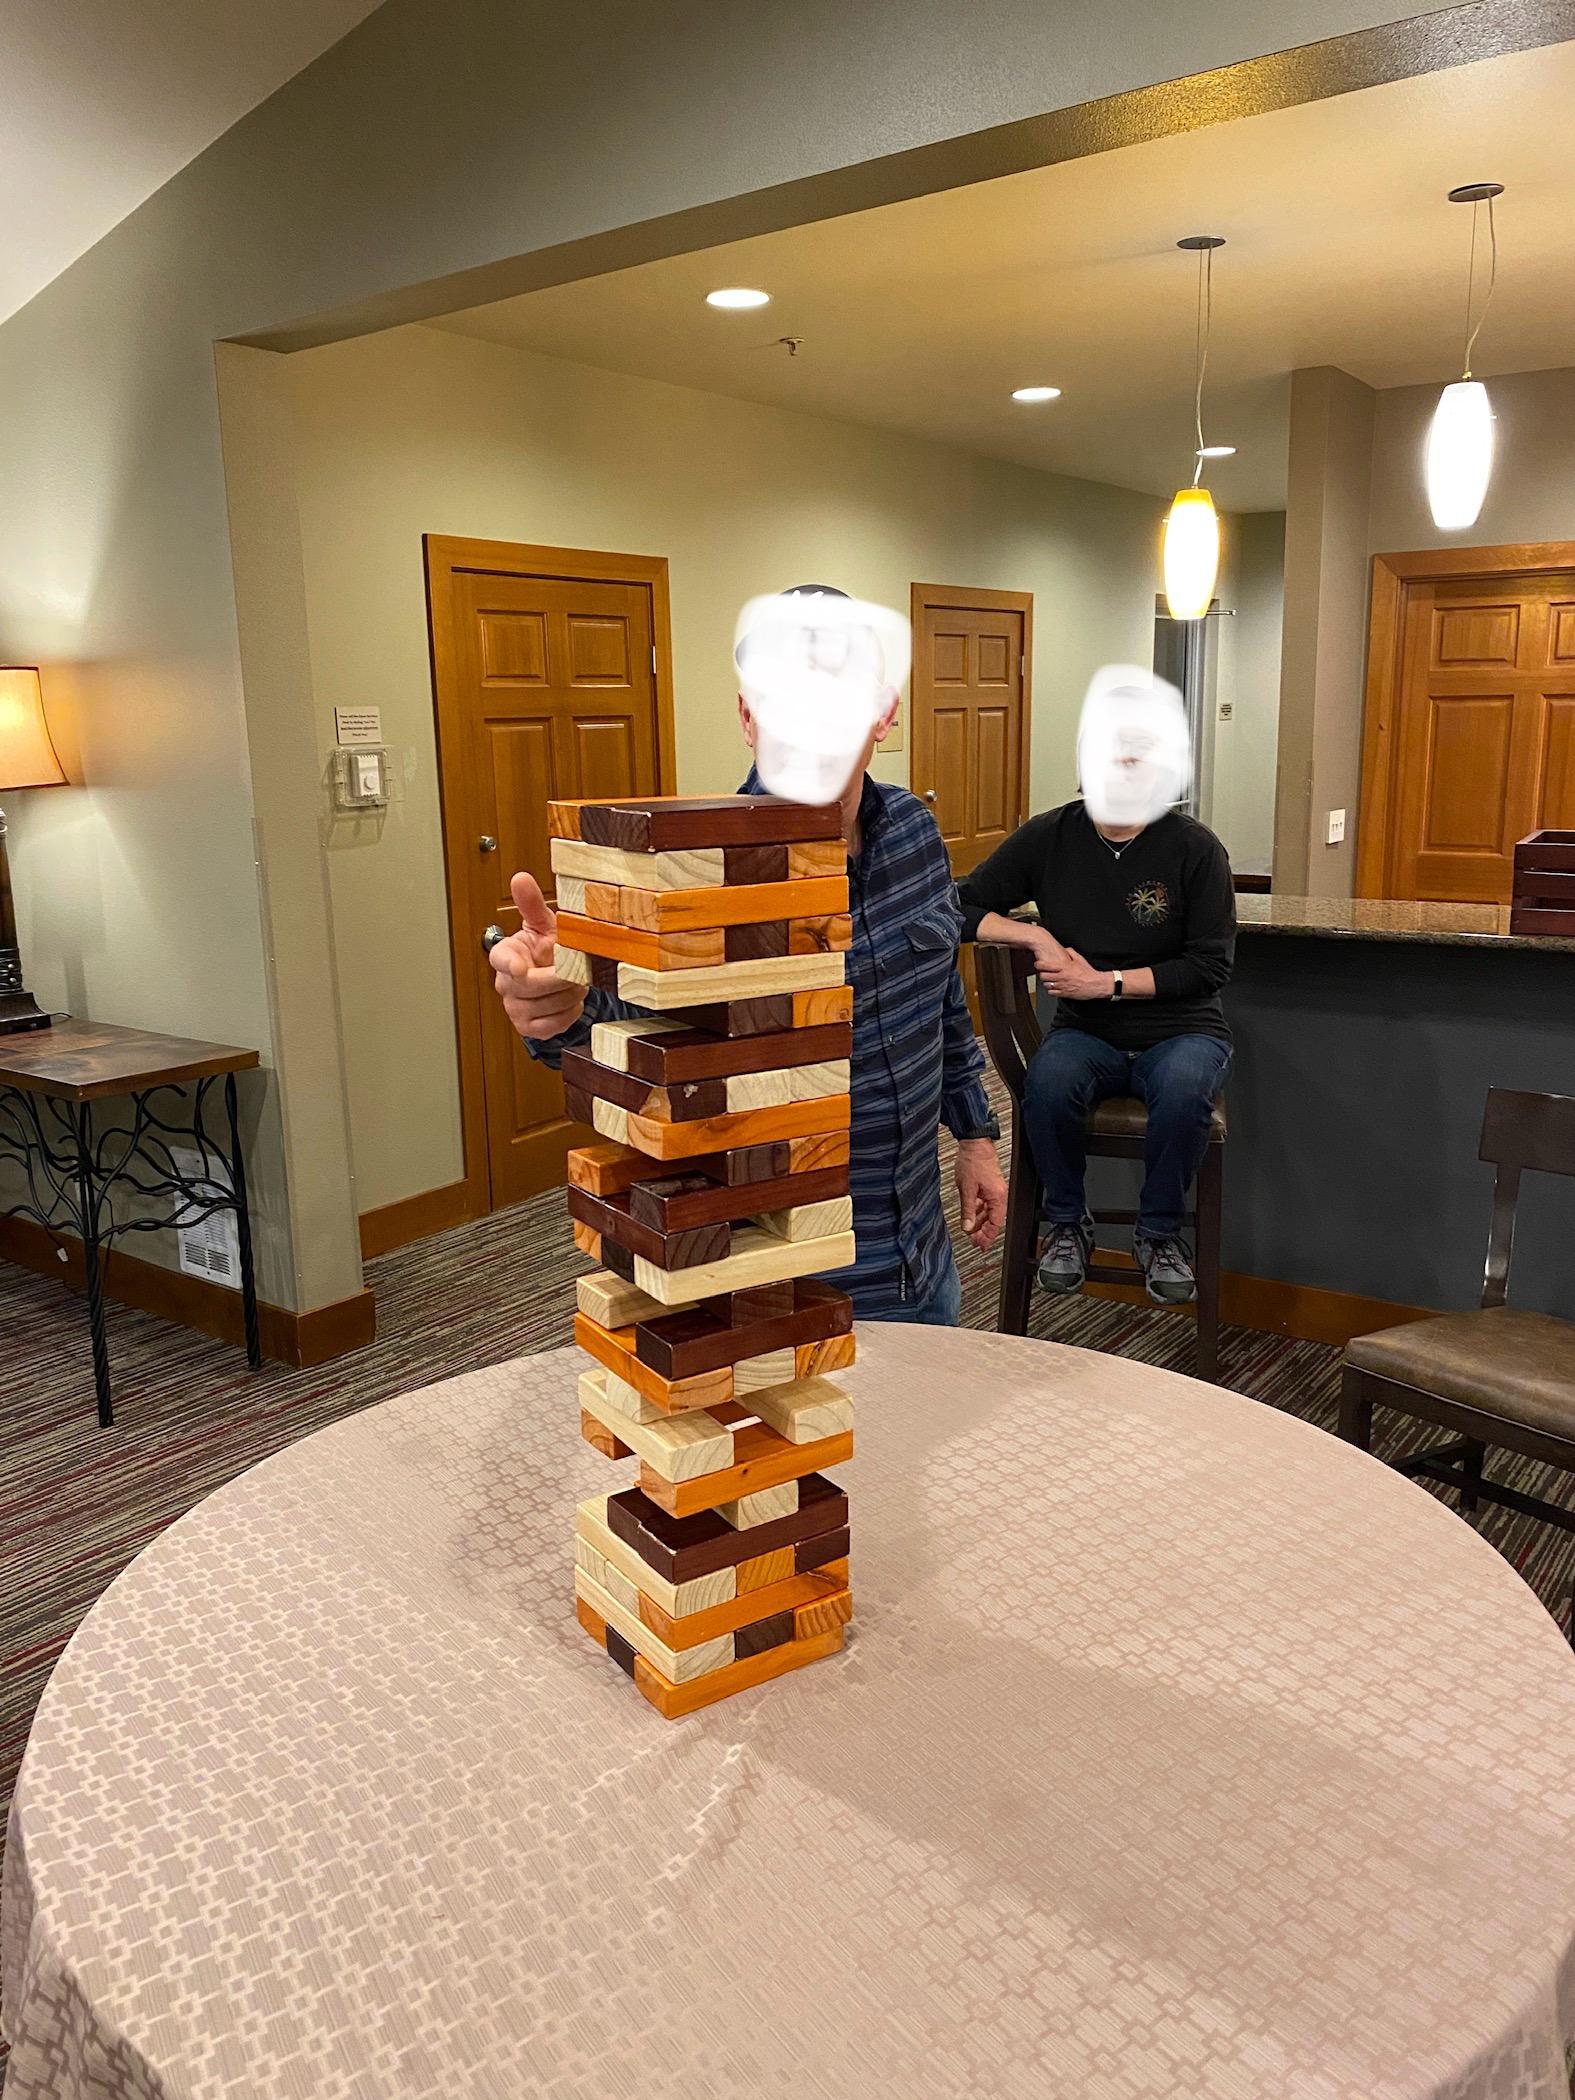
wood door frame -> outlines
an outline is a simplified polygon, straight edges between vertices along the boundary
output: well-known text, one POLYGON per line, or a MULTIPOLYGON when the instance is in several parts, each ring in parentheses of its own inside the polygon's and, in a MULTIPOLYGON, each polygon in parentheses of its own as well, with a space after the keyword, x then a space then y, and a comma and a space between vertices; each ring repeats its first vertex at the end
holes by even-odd
POLYGON ((1575 569, 1575 541, 1431 549, 1374 555, 1367 651, 1355 894, 1360 898, 1386 897, 1396 791, 1396 711, 1400 695, 1406 588, 1410 584, 1454 577, 1483 579, 1575 569))
POLYGON ((437 750, 437 768, 454 992, 464 1167, 462 1213, 465 1220, 486 1215, 491 1207, 491 1178, 486 1123, 485 1078, 480 991, 469 946, 472 934, 466 903, 474 842, 451 835, 447 807, 448 782, 457 777, 462 793, 474 797, 477 784, 469 775, 469 742, 458 696, 452 585, 457 574, 474 572, 571 581, 642 583, 650 590, 655 666, 657 772, 659 792, 676 792, 676 749, 668 558, 431 534, 424 534, 423 553, 437 750))
MULTIPOLYGON (((1019 788, 1016 824, 1025 822, 1029 811, 1029 767, 1031 748, 1033 637, 1033 593, 936 585, 915 582, 910 584, 910 618, 914 641, 914 659, 916 667, 922 615, 926 610, 973 609, 1021 613, 1023 621, 1021 684, 1021 714, 1018 744, 1019 788)), ((909 699, 910 726, 909 765, 910 787, 917 755, 917 727, 916 676, 911 676, 909 699)))

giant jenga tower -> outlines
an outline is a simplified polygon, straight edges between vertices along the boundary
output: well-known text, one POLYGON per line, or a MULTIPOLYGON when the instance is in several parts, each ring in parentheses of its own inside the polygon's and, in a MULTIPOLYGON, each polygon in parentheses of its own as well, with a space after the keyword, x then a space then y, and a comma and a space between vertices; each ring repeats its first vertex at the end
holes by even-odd
POLYGON ((638 1459, 638 1483, 579 1506, 575 1584, 579 1620, 665 1717, 677 1717, 836 1651, 850 1616, 848 1498, 824 1473, 852 1455, 852 1400, 825 1375, 853 1362, 852 1307, 845 1294, 810 1278, 853 1260, 848 1173, 852 996, 843 961, 852 936, 839 812, 741 795, 714 799, 552 803, 560 975, 614 992, 646 1016, 595 1025, 588 1048, 562 1057, 568 1110, 606 1141, 570 1153, 568 1200, 577 1244, 602 1266, 579 1280, 575 1340, 591 1361, 579 1379, 582 1435, 612 1460, 638 1459))

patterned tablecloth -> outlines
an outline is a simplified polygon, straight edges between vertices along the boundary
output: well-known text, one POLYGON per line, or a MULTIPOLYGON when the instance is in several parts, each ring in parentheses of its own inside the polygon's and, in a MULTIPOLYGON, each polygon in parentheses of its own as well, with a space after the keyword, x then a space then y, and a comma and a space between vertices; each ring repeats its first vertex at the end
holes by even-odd
POLYGON ((1575 1662, 1534 1597, 1470 1529, 1424 1493, 1329 1437, 1241 1398, 1122 1360, 1012 1339, 899 1327, 865 1332, 852 1490, 855 1633, 844 1655, 676 1724, 662 1721, 576 1626, 570 1585, 572 1505, 613 1475, 578 1439, 572 1352, 536 1356, 381 1406, 301 1443, 215 1495, 148 1549, 88 1618, 44 1695, 16 1798, 4 1896, 4 2015, 15 2052, 5 2100, 625 2100, 958 2100, 1283 2100, 1387 2100, 1404 2094, 1559 2100, 1575 1989, 1575 1662))

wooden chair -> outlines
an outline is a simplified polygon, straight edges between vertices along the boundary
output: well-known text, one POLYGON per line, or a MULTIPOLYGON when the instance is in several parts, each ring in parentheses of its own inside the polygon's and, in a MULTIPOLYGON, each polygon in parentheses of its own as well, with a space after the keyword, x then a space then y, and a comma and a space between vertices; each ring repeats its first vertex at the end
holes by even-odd
MULTIPOLYGON (((998 1315, 999 1332, 1025 1335, 1041 1232, 1042 1190, 1021 1115, 1027 1068, 1044 1037, 1034 999, 1035 983, 1030 952, 1019 945, 980 942, 975 947, 982 1024, 991 1058, 1014 1103, 1014 1124, 998 1315)), ((1195 1207, 1185 1218, 1195 1234, 1197 1375, 1212 1382, 1218 1371, 1219 1291, 1225 1113, 1223 1101, 1215 1106, 1208 1146, 1197 1179, 1195 1207)), ((1143 1159, 1146 1112, 1141 1101, 1119 1098, 1098 1105, 1089 1121, 1088 1156, 1143 1159)), ((1130 1285, 1139 1280, 1133 1267, 1096 1258, 1087 1271, 1091 1282, 1130 1285)), ((1136 1222, 1135 1209, 1092 1211, 1095 1225, 1136 1222)))
POLYGON ((1339 1426, 1341 1435, 1365 1450, 1370 1448, 1373 1408, 1386 1406, 1454 1433, 1454 1440, 1397 1462, 1397 1471, 1446 1483, 1459 1491, 1463 1512, 1474 1512, 1482 1498, 1575 1531, 1575 1512, 1484 1478, 1484 1451, 1491 1445, 1575 1472, 1575 1325, 1550 1315, 1514 1310, 1506 1303, 1520 1181, 1524 1170, 1575 1175, 1575 1098, 1494 1088, 1488 1091, 1478 1156, 1497 1168, 1480 1310, 1424 1320, 1354 1338, 1344 1352, 1339 1426))

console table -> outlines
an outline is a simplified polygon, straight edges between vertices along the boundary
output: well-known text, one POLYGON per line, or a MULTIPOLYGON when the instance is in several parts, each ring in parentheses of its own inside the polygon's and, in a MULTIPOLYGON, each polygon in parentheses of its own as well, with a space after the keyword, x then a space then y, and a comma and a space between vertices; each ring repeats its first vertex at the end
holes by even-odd
POLYGON ((245 1344, 251 1367, 262 1365, 244 1159, 239 1130, 236 1074, 259 1066, 257 1051, 63 1017, 46 1030, 0 1035, 0 1162, 19 1165, 24 1189, 18 1201, 0 1196, 0 1213, 29 1219, 57 1239, 73 1234, 82 1242, 98 1419, 106 1427, 113 1419, 105 1319, 104 1264, 114 1242, 128 1234, 185 1228, 227 1211, 236 1217, 245 1344), (222 1079, 225 1135, 216 1135, 206 1120, 207 1099, 222 1079), (183 1165, 176 1148, 195 1152, 201 1165, 195 1173, 183 1165))

